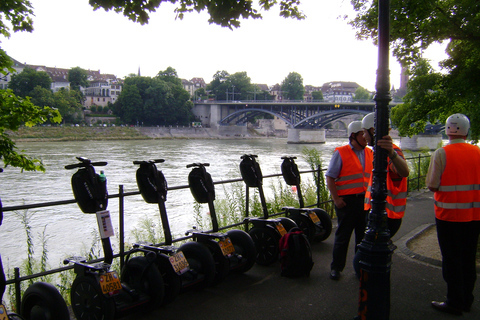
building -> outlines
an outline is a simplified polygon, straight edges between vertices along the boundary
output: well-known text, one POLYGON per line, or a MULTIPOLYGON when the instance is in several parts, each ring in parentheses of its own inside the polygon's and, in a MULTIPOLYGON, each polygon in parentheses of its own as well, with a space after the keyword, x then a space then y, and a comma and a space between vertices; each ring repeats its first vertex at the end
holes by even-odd
POLYGON ((202 88, 204 89, 206 88, 206 84, 203 78, 192 78, 191 80, 181 79, 183 88, 189 93, 191 97, 195 97, 195 93, 198 89, 202 88))
POLYGON ((325 101, 342 103, 340 102, 352 102, 355 94, 356 89, 360 87, 356 82, 349 82, 338 81, 334 82, 330 82, 323 84, 321 90, 325 101))
POLYGON ((100 71, 101 70, 95 71, 88 70, 88 80, 90 84, 89 87, 85 88, 82 87, 81 89, 85 97, 84 105, 87 109, 94 105, 104 107, 114 103, 118 98, 122 90, 123 82, 115 76, 111 74, 101 74, 100 71))

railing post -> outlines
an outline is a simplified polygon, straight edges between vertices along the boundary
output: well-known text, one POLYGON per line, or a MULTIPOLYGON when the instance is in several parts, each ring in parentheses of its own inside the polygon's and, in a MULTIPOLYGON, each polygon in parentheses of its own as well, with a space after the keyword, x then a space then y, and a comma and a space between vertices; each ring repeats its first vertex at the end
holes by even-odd
POLYGON ((124 190, 123 185, 119 185, 119 237, 120 245, 119 243, 120 249, 120 270, 123 270, 124 262, 124 254, 125 250, 124 245, 124 240, 125 236, 124 231, 124 190))
POLYGON ((14 282, 16 303, 16 311, 19 312, 20 312, 21 306, 21 283, 19 279, 20 277, 20 272, 18 267, 15 267, 14 270, 14 282))
POLYGON ((320 184, 321 178, 320 180, 321 169, 320 165, 317 165, 317 177, 316 181, 317 193, 317 202, 316 206, 319 207, 320 205, 320 184))
POLYGON ((417 191, 419 191, 420 184, 420 180, 421 172, 420 173, 421 167, 421 155, 419 152, 418 159, 418 167, 417 184, 417 191))

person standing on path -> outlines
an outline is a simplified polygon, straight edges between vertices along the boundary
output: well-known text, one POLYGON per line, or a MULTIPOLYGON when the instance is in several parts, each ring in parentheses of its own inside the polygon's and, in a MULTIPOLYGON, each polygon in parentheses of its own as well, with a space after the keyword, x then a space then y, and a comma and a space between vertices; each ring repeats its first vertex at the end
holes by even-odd
POLYGON ((432 155, 426 179, 427 188, 434 192, 434 204, 438 241, 442 256, 442 273, 447 286, 447 293, 445 302, 432 301, 432 307, 442 312, 459 315, 470 310, 474 300, 473 292, 476 280, 476 255, 480 229, 480 148, 465 142, 470 126, 470 121, 465 115, 457 113, 450 116, 446 122, 445 131, 449 139, 448 145, 438 149, 432 155))
POLYGON ((330 276, 331 280, 339 280, 341 273, 345 266, 349 243, 353 231, 355 231, 355 238, 356 248, 363 238, 365 232, 366 222, 366 212, 364 209, 364 198, 367 185, 371 175, 373 163, 373 154, 371 150, 366 148, 366 144, 361 126, 361 121, 354 121, 349 124, 347 132, 349 136, 349 144, 336 148, 330 161, 326 174, 327 187, 335 206, 335 210, 337 217, 338 225, 335 236, 330 276))

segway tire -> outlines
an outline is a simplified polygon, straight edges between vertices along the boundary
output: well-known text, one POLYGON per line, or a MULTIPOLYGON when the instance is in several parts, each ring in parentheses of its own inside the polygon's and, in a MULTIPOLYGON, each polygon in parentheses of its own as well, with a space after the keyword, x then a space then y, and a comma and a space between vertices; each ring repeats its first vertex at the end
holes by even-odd
POLYGON ((186 281, 182 281, 182 292, 188 289, 203 289, 212 284, 215 277, 215 263, 212 255, 206 247, 197 242, 191 241, 180 246, 178 250, 182 251, 189 264, 190 269, 187 273, 183 275, 184 278, 189 277, 186 281))
POLYGON ((129 259, 126 264, 124 272, 122 274, 122 281, 131 288, 148 296, 150 301, 146 305, 146 310, 160 307, 164 296, 164 285, 162 277, 155 263, 148 261, 146 257, 140 256, 129 259))
POLYGON ((180 292, 182 285, 182 281, 181 276, 176 273, 171 264, 168 256, 164 254, 157 254, 157 260, 156 264, 162 276, 165 290, 162 304, 168 304, 174 301, 180 292))
POLYGON ((287 232, 294 227, 297 227, 297 225, 294 220, 290 219, 292 218, 285 217, 281 217, 279 218, 283 226, 287 232))
POLYGON ((267 227, 254 227, 248 232, 254 242, 257 254, 255 262, 260 265, 266 266, 278 261, 279 257, 279 246, 280 234, 271 228, 267 227))
POLYGON ((330 235, 332 231, 332 223, 330 215, 324 210, 322 209, 316 209, 314 210, 318 217, 320 221, 320 224, 316 223, 315 225, 316 229, 315 232, 314 241, 319 242, 326 240, 330 235))
POLYGON ((25 320, 24 318, 19 315, 15 313, 11 313, 7 312, 8 320, 25 320))
POLYGON ((243 273, 251 269, 255 263, 256 257, 256 250, 254 242, 249 234, 242 230, 231 230, 227 232, 227 234, 231 240, 235 250, 235 254, 241 256, 241 258, 237 265, 233 266, 231 265, 231 270, 238 273, 243 273))
POLYGON ((297 214, 299 215, 292 216, 291 219, 294 220, 297 225, 303 232, 307 237, 310 242, 314 239, 316 230, 316 226, 310 218, 305 216, 301 214, 297 214))
MULTIPOLYGON (((66 303, 56 287, 51 284, 44 282, 36 282, 27 288, 22 299, 20 311, 21 316, 26 320, 69 320, 70 318, 69 312, 66 303)), ((14 316, 9 316, 9 319, 15 319, 14 316)))
POLYGON ((208 240, 204 242, 200 242, 201 244, 206 246, 211 253, 215 264, 215 275, 213 280, 210 286, 214 286, 222 282, 227 276, 230 270, 230 263, 227 257, 225 257, 217 241, 213 240, 208 240))
POLYGON ((73 311, 77 320, 103 319, 104 320, 113 320, 115 315, 115 301, 111 298, 107 298, 102 292, 99 284, 94 276, 77 276, 72 284, 71 291, 71 303, 73 311))

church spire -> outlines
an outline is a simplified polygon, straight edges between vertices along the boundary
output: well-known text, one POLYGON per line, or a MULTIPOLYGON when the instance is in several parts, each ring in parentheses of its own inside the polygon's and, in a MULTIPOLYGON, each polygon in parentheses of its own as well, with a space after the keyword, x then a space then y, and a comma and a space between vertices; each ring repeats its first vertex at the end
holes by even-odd
POLYGON ((140 67, 139 65, 138 70, 138 76, 141 76, 140 67))

